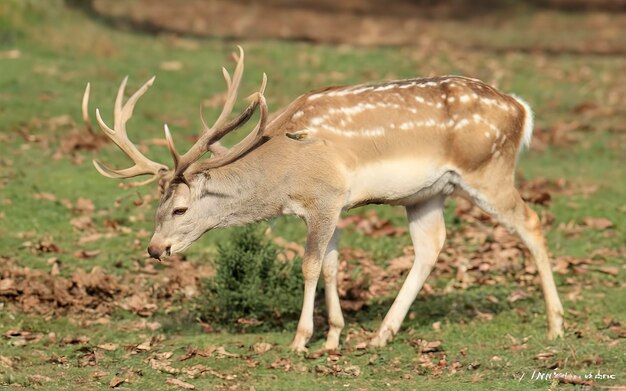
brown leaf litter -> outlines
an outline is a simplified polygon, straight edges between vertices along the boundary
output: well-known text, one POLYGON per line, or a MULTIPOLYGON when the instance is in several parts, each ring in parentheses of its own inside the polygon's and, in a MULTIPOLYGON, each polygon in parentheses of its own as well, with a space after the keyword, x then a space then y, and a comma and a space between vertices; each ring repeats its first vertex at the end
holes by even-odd
POLYGON ((340 251, 340 263, 337 277, 339 294, 342 308, 349 311, 358 311, 374 297, 382 297, 390 290, 388 273, 374 262, 370 254, 358 249, 350 248, 342 248, 340 251))
MULTIPOLYGON (((58 274, 58 266, 49 272, 16 266, 15 260, 0 256, 0 301, 7 303, 9 309, 15 309, 28 313, 47 315, 70 315, 101 319, 112 313, 115 308, 123 308, 142 316, 150 316, 159 308, 166 310, 177 301, 189 299, 197 294, 201 278, 212 276, 213 270, 207 265, 188 262, 181 258, 173 257, 163 264, 164 268, 156 272, 149 262, 122 277, 111 275, 99 266, 94 266, 89 272, 79 267, 68 278, 58 274)), ((51 246, 44 241, 31 246, 39 252, 51 251, 51 246)), ((51 258, 53 266, 58 264, 57 258, 51 258)))
POLYGON ((394 225, 387 219, 382 218, 377 214, 375 210, 370 210, 363 214, 356 214, 341 219, 337 225, 340 228, 344 228, 349 226, 353 226, 360 232, 367 236, 375 238, 390 236, 401 236, 407 233, 407 229, 404 227, 398 227, 394 225))

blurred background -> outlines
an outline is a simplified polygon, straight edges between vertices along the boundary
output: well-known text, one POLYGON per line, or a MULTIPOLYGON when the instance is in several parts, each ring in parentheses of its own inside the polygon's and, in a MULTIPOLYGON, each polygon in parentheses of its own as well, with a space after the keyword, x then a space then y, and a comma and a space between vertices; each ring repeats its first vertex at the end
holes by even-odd
POLYGON ((203 37, 217 37, 229 39, 281 39, 330 44, 425 46, 435 40, 468 48, 528 51, 537 50, 566 53, 570 52, 618 53, 626 50, 618 31, 624 27, 623 22, 607 15, 626 10, 626 0, 529 0, 525 1, 483 0, 469 2, 458 0, 395 0, 391 1, 359 0, 336 1, 324 0, 272 0, 263 2, 247 0, 226 1, 222 0, 153 1, 147 0, 69 0, 69 4, 115 26, 131 28, 149 33, 174 33, 203 37), (579 16, 570 21, 566 16, 579 16))

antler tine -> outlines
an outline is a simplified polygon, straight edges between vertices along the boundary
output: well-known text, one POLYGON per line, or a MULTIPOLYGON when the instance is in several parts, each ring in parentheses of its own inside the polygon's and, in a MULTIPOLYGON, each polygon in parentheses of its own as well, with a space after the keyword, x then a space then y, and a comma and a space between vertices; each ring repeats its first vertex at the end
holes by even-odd
POLYGON ((176 151, 173 139, 171 135, 171 133, 167 124, 164 124, 165 137, 167 142, 168 148, 171 154, 175 164, 175 167, 178 167, 179 165, 180 156, 176 151))
MULTIPOLYGON (((144 95, 153 83, 155 79, 154 77, 149 80, 131 96, 125 104, 122 104, 125 89, 128 77, 124 77, 117 94, 114 106, 114 129, 110 128, 101 117, 99 109, 96 109, 96 119, 103 132, 136 164, 130 168, 119 170, 112 169, 97 160, 92 161, 95 167, 102 175, 112 178, 127 178, 147 174, 153 174, 155 178, 136 184, 141 185, 151 182, 163 171, 168 171, 167 166, 155 162, 145 157, 130 140, 127 135, 126 128, 126 123, 133 114, 134 107, 139 98, 144 95)), ((89 91, 89 85, 83 98, 83 115, 84 119, 88 120, 88 115, 86 114, 89 91)))
POLYGON ((207 125, 201 110, 201 120, 203 128, 203 132, 193 146, 183 155, 179 157, 175 175, 179 176, 194 162, 200 158, 208 150, 216 151, 219 155, 225 154, 227 150, 217 142, 228 133, 239 127, 249 119, 258 106, 259 102, 258 99, 254 101, 236 118, 228 123, 224 124, 231 113, 237 98, 237 94, 244 70, 244 50, 238 45, 239 53, 236 57, 237 63, 232 79, 227 70, 223 69, 223 73, 227 86, 227 92, 224 106, 220 115, 212 127, 207 125))
POLYGON ((231 113, 237 98, 238 91, 244 68, 244 52, 241 46, 238 46, 239 52, 239 56, 237 60, 237 64, 231 80, 227 70, 223 68, 224 77, 227 85, 227 92, 225 104, 220 115, 211 129, 216 129, 223 125, 223 124, 231 113))
MULTIPOLYGON (((208 145, 208 149, 212 154, 217 155, 225 153, 227 150, 227 148, 221 145, 222 144, 218 141, 217 141, 212 144, 208 145)), ((205 118, 204 120, 203 109, 202 105, 201 103, 199 113, 200 111, 200 117, 203 129, 203 131, 210 131, 210 129, 206 123, 205 118)))
POLYGON ((156 172, 153 172, 153 170, 148 170, 147 167, 136 165, 127 169, 116 170, 109 167, 105 165, 99 161, 94 159, 92 162, 99 173, 100 173, 104 176, 114 179, 124 179, 147 174, 154 174, 155 178, 152 178, 152 180, 156 179, 156 172))
MULTIPOLYGON (((200 117, 203 128, 203 132, 210 132, 212 128, 208 126, 204 117, 203 108, 201 103, 200 108, 200 117)), ((228 91, 230 91, 231 87, 231 79, 229 74, 226 68, 222 66, 222 71, 227 87, 227 97, 228 95, 228 91)))
POLYGON ((240 57, 236 58, 237 62, 237 66, 235 68, 235 72, 233 72, 233 78, 231 83, 229 83, 228 89, 228 93, 226 96, 226 103, 224 103, 224 108, 222 112, 213 126, 215 128, 221 126, 228 117, 233 110, 233 108, 237 99, 237 93, 239 90, 239 85, 241 82, 241 78, 243 75, 243 63, 244 59, 243 48, 240 46, 236 46, 239 50, 239 56, 240 57))
POLYGON ((121 126, 120 122, 122 118, 121 114, 123 106, 123 97, 125 92, 126 86, 128 80, 128 76, 125 76, 120 85, 117 93, 114 105, 114 128, 118 130, 121 126))
MULTIPOLYGON (((227 148, 224 147, 217 141, 207 147, 212 154, 217 155, 222 154, 226 152, 227 148)), ((232 83, 230 75, 225 67, 222 67, 222 71, 227 87, 227 91, 231 91, 231 85, 232 83)), ((201 104, 200 109, 200 117, 203 129, 203 132, 210 132, 211 128, 208 126, 204 117, 203 108, 201 104)))
POLYGON ((242 47, 238 46, 240 53, 239 57, 237 59, 237 63, 233 79, 231 79, 230 75, 226 68, 222 66, 222 72, 226 83, 227 89, 225 104, 220 115, 212 127, 208 126, 205 120, 202 108, 201 106, 200 116, 204 134, 209 133, 213 130, 221 126, 226 119, 231 113, 237 98, 238 90, 244 68, 244 53, 242 47))
POLYGON ((134 109, 136 103, 147 91, 153 84, 155 80, 156 76, 153 76, 128 99, 126 103, 122 108, 121 112, 122 126, 125 133, 126 131, 126 123, 132 116, 134 109))
POLYGON ((226 82, 227 87, 227 91, 230 90, 232 81, 230 75, 228 71, 225 67, 222 67, 222 71, 224 78, 226 82))
POLYGON ((265 89, 267 84, 267 75, 264 71, 262 78, 262 84, 260 89, 258 93, 260 96, 264 96, 265 89))
POLYGON ((94 133, 90 118, 88 112, 88 108, 90 92, 90 83, 87 83, 83 96, 82 101, 82 115, 85 126, 88 132, 93 135, 94 133))
MULTIPOLYGON (((210 145, 212 145, 228 133, 238 128, 250 119, 259 104, 259 100, 256 99, 237 117, 222 127, 215 129, 211 134, 205 133, 196 142, 185 154, 179 157, 174 176, 181 176, 189 166, 196 161, 208 150, 210 145)), ((223 150, 225 148, 220 146, 223 150)))
POLYGON ((216 168, 231 163, 247 153, 261 143, 264 142, 263 137, 264 131, 267 123, 268 115, 268 109, 266 100, 263 94, 267 83, 267 77, 264 72, 261 88, 256 94, 256 98, 253 103, 257 103, 260 108, 260 114, 259 121, 253 131, 241 141, 234 146, 225 154, 208 160, 202 167, 204 169, 216 168))

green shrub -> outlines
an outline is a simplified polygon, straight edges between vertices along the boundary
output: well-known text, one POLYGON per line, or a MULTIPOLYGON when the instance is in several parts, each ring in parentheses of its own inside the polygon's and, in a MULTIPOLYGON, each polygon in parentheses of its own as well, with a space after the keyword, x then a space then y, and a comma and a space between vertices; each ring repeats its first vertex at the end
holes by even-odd
POLYGON ((216 274, 214 278, 205 281, 202 286, 202 290, 196 303, 196 308, 200 319, 211 324, 215 327, 238 331, 249 330, 264 330, 282 328, 298 318, 302 304, 303 284, 301 269, 301 260, 297 259, 292 262, 281 262, 277 260, 278 249, 263 236, 258 227, 248 226, 234 232, 227 243, 220 246, 216 260, 216 274))

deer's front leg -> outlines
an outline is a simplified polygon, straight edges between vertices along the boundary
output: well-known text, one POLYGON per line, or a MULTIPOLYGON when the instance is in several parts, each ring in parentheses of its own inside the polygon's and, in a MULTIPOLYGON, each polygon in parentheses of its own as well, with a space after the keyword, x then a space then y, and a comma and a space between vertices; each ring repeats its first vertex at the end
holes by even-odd
POLYGON ((325 252, 332 237, 339 214, 338 212, 331 218, 318 218, 307 220, 308 231, 307 244, 302 267, 304 282, 304 294, 303 305, 301 314, 294 339, 290 346, 291 349, 296 352, 307 352, 306 345, 313 333, 313 316, 316 286, 321 272, 323 259, 325 252))
POLYGON ((322 269, 324 280, 324 286, 326 303, 328 314, 329 329, 326 342, 324 346, 324 351, 334 351, 338 349, 341 332, 344 326, 344 319, 342 313, 337 287, 338 259, 338 254, 339 228, 336 228, 334 233, 325 252, 322 269))

